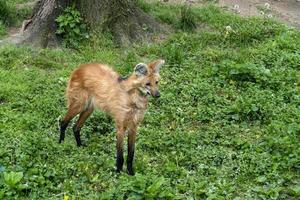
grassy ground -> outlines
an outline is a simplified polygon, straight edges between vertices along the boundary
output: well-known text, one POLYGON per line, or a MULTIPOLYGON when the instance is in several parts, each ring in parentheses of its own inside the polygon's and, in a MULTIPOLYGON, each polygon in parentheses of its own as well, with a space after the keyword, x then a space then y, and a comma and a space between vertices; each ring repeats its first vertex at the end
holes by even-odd
MULTIPOLYGON (((165 41, 158 44, 144 44, 125 49, 116 47, 107 36, 95 36, 77 51, 65 49, 61 50, 35 49, 28 47, 4 46, 0 48, 0 199, 62 199, 65 194, 74 199, 298 199, 300 195, 300 151, 299 147, 300 119, 300 33, 275 22, 257 18, 245 19, 226 13, 214 6, 193 9, 198 26, 206 28, 192 32, 175 32, 165 41), (87 148, 77 148, 71 130, 67 131, 67 138, 63 144, 58 144, 57 119, 66 112, 64 92, 69 74, 78 64, 92 61, 103 62, 113 65, 123 75, 130 73, 135 64, 142 61, 149 61, 157 58, 166 58, 167 65, 161 69, 162 80, 160 84, 161 98, 157 100, 152 99, 137 139, 135 163, 136 176, 131 177, 124 173, 118 175, 114 173, 115 155, 115 137, 113 124, 110 118, 100 112, 96 112, 86 123, 81 133, 87 148)), ((179 22, 179 7, 171 7, 158 4, 142 4, 143 9, 153 14, 159 19, 176 27, 179 22)))

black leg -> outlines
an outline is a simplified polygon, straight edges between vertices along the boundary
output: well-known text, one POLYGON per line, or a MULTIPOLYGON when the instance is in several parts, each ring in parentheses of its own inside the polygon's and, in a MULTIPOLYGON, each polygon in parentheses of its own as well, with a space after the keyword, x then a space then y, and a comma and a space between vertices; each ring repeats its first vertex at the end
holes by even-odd
POLYGON ((77 144, 78 147, 82 146, 81 140, 80 137, 80 133, 81 127, 82 127, 84 123, 91 114, 93 111, 93 107, 91 107, 86 110, 80 113, 79 119, 78 120, 74 126, 73 129, 74 134, 77 144))
POLYGON ((65 136, 65 132, 67 127, 69 123, 69 122, 60 121, 59 123, 60 125, 60 135, 59 142, 60 144, 63 140, 64 141, 65 136))
POLYGON ((116 167, 117 169, 116 170, 118 174, 121 170, 122 171, 124 161, 123 152, 124 137, 124 133, 123 128, 119 128, 117 132, 117 152, 116 167))
POLYGON ((117 171, 116 169, 117 173, 120 173, 122 171, 124 160, 123 155, 123 151, 117 150, 117 159, 116 163, 117 171))
POLYGON ((129 175, 134 175, 133 165, 134 153, 135 149, 135 145, 136 131, 134 130, 130 130, 128 134, 128 149, 127 166, 127 171, 129 175))
POLYGON ((133 165, 134 151, 135 150, 130 150, 128 151, 127 166, 127 171, 129 175, 134 175, 133 165))
POLYGON ((61 119, 59 123, 60 127, 60 134, 59 143, 60 143, 64 140, 65 136, 65 132, 67 127, 69 123, 79 112, 78 107, 77 108, 75 104, 73 104, 69 106, 68 111, 62 120, 61 119))
POLYGON ((74 135, 76 140, 77 146, 80 147, 82 145, 80 137, 80 128, 78 128, 77 129, 76 124, 73 128, 74 135))

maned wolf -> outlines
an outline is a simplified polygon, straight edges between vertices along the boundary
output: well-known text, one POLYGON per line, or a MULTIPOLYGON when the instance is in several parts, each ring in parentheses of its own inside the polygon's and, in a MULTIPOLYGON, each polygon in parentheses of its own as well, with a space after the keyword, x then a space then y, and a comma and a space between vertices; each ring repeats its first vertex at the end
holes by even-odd
POLYGON ((78 120, 73 128, 74 135, 78 146, 81 146, 80 131, 83 124, 93 111, 96 108, 100 109, 113 117, 117 130, 117 155, 116 164, 117 172, 121 172, 124 160, 123 153, 124 134, 128 132, 128 147, 127 170, 128 174, 133 175, 134 173, 132 165, 134 154, 136 133, 138 125, 143 119, 146 108, 148 103, 147 96, 160 97, 158 89, 158 82, 160 78, 159 73, 159 68, 164 64, 164 60, 158 60, 148 64, 140 63, 135 66, 133 74, 125 78, 120 77, 116 72, 106 65, 102 64, 85 64, 74 70, 70 78, 67 89, 67 94, 68 110, 65 116, 60 122, 60 135, 59 142, 63 141, 65 137, 65 131, 71 119, 80 114, 78 120))

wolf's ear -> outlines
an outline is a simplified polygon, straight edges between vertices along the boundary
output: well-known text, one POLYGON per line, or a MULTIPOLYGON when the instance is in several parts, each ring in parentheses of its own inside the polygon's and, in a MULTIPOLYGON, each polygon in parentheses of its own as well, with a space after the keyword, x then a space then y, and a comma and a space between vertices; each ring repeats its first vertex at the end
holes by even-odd
POLYGON ((139 77, 142 76, 146 76, 148 73, 147 65, 144 63, 140 63, 136 65, 134 69, 135 74, 139 77))
POLYGON ((160 67, 165 64, 165 61, 161 59, 159 60, 157 60, 149 64, 150 68, 152 68, 153 72, 154 73, 159 74, 160 67))

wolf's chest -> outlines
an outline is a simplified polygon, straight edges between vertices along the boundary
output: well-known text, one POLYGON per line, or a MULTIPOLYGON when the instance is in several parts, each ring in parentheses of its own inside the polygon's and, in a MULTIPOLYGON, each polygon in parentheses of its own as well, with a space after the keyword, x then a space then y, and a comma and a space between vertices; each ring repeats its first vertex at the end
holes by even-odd
POLYGON ((143 120, 145 111, 146 109, 146 105, 132 105, 130 115, 130 117, 134 124, 138 124, 143 120))

